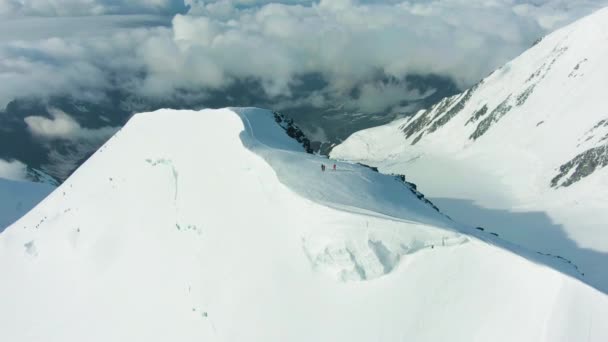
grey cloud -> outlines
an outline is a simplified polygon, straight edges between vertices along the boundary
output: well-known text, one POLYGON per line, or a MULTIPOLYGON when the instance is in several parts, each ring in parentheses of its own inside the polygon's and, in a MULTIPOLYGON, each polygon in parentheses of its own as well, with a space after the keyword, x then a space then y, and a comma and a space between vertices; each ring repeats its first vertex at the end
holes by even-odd
POLYGON ((62 94, 68 94, 73 97, 85 101, 97 102, 105 97, 106 92, 117 87, 133 87, 132 83, 136 75, 144 66, 137 58, 138 43, 152 36, 158 36, 169 29, 162 27, 153 28, 115 29, 105 36, 89 37, 71 37, 67 38, 55 37, 37 40, 19 40, 0 43, 0 107, 3 107, 14 98, 31 96, 38 97, 45 97, 62 94))
POLYGON ((71 140, 103 141, 115 133, 119 127, 103 127, 95 129, 84 128, 75 120, 63 111, 53 108, 49 108, 48 112, 52 114, 52 118, 37 116, 27 116, 24 120, 30 133, 37 137, 52 140, 56 139, 71 140))
POLYGON ((17 160, 5 160, 0 158, 0 178, 12 180, 23 181, 27 180, 27 166, 23 163, 17 160))
POLYGON ((345 108, 351 110, 358 110, 369 113, 381 112, 398 105, 405 101, 413 101, 420 100, 434 94, 434 89, 430 89, 421 94, 418 90, 410 90, 405 82, 393 83, 376 82, 363 84, 360 88, 360 94, 355 98, 349 99, 345 104, 345 108))
POLYGON ((270 4, 255 9, 237 10, 232 18, 226 19, 209 16, 176 16, 173 21, 173 39, 154 42, 144 53, 155 57, 146 60, 149 80, 155 84, 166 84, 168 89, 153 88, 157 91, 170 91, 174 85, 188 87, 193 85, 217 87, 232 77, 250 77, 260 79, 269 95, 287 94, 294 75, 315 72, 323 74, 330 82, 331 90, 346 92, 355 85, 373 79, 379 69, 391 77, 402 78, 409 73, 438 73, 452 76, 463 84, 470 84, 501 63, 515 55, 543 32, 532 22, 511 22, 512 16, 489 10, 482 15, 486 23, 470 24, 471 10, 462 10, 462 16, 444 21, 441 11, 436 17, 420 16, 410 5, 357 5, 350 2, 322 1, 310 7, 270 4), (504 27, 495 34, 491 29, 497 22, 504 27), (157 78, 163 80, 169 78, 171 82, 157 82, 157 78), (180 74, 186 69, 189 77, 180 74))
MULTIPOLYGON (((23 143, 30 156, 4 148, 2 157, 19 159, 62 180, 108 137, 134 112, 169 106, 196 108, 200 106, 259 105, 289 112, 311 136, 321 141, 338 141, 356 130, 385 123, 393 118, 415 111, 457 91, 454 81, 463 89, 528 48, 536 39, 559 27, 608 4, 608 0, 314 0, 285 0, 272 2, 257 0, 0 0, 0 109, 4 108, 2 128, 7 141, 23 143), (69 113, 45 109, 49 107, 61 108, 69 113), (100 114, 109 117, 106 121, 100 120, 100 114)), ((11 172, 18 174, 24 165, 10 164, 11 172)))
POLYGON ((151 27, 167 27, 171 25, 172 16, 142 15, 109 15, 94 17, 86 16, 56 17, 22 16, 0 17, 0 44, 16 41, 38 41, 53 38, 58 38, 66 40, 77 39, 83 41, 111 36, 122 30, 151 27))
MULTIPOLYGON (((90 0, 20 1, 0 0, 0 9, 6 13, 21 5, 17 13, 42 13, 53 16, 67 15, 72 11, 92 14, 141 12, 146 13, 180 13, 180 6, 189 8, 189 14, 176 14, 170 23, 164 17, 138 16, 96 16, 82 19, 17 17, 0 23, 0 32, 17 32, 11 35, 0 33, 0 107, 17 96, 46 96, 64 94, 93 101, 102 98, 108 90, 117 88, 142 97, 171 98, 184 91, 198 94, 197 98, 204 97, 205 90, 225 89, 238 80, 256 79, 269 97, 289 97, 298 76, 314 73, 321 74, 328 83, 309 97, 313 106, 332 100, 364 110, 378 110, 386 105, 400 105, 398 93, 404 86, 374 86, 379 74, 399 80, 410 74, 437 74, 452 77, 462 88, 470 85, 494 69, 523 51, 537 38, 562 25, 607 4, 608 0, 594 1, 537 0, 533 2, 517 0, 466 0, 370 1, 338 0, 269 2, 256 0, 188 1, 179 3, 169 0, 146 0, 130 1, 90 0), (353 87, 362 87, 367 99, 350 99, 353 87), (46 32, 36 32, 28 22, 46 32)), ((403 100, 409 96, 404 90, 403 100)))
POLYGON ((109 138, 118 131, 118 127, 105 126, 94 128, 88 128, 81 125, 71 116, 61 110, 54 108, 48 108, 47 110, 51 117, 39 116, 29 116, 24 118, 27 129, 32 136, 44 146, 47 153, 46 162, 39 166, 44 172, 58 179, 64 179, 77 167, 81 160, 87 156, 109 138))
POLYGON ((41 16, 51 17, 58 16, 73 16, 94 15, 117 14, 169 14, 184 13, 189 9, 182 0, 0 0, 0 15, 18 15, 41 16))

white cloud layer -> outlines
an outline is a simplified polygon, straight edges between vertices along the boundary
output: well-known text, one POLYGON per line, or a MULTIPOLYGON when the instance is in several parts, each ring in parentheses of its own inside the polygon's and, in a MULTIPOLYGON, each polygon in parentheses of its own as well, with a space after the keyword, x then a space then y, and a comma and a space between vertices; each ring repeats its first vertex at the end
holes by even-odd
POLYGON ((26 165, 21 162, 17 160, 8 161, 0 158, 0 178, 12 180, 23 181, 27 180, 27 169, 26 165))
POLYGON ((108 90, 118 87, 132 93, 156 98, 169 97, 178 90, 223 89, 236 79, 259 79, 267 95, 289 95, 295 76, 310 73, 321 73, 329 83, 326 89, 310 98, 321 104, 329 97, 366 110, 375 110, 382 106, 382 100, 398 104, 400 87, 380 86, 376 82, 379 73, 400 79, 409 74, 438 74, 452 77, 464 88, 526 49, 534 40, 554 29, 608 4, 608 0, 465 0, 357 1, 353 0, 289 1, 273 3, 257 0, 221 0, 211 1, 185 0, 190 12, 184 16, 184 2, 169 0, 0 0, 0 14, 12 15, 12 19, 0 21, 0 32, 0 108, 16 97, 26 95, 45 96, 62 93, 89 100, 99 99, 108 90), (77 19, 63 16, 79 14, 99 15, 109 13, 161 13, 175 15, 167 27, 162 17, 121 16, 100 16, 77 19), (358 84, 368 99, 347 100, 349 91, 358 84), (47 19, 27 17, 28 14, 51 16, 47 19))
POLYGON ((30 133, 40 138, 52 140, 56 139, 71 140, 103 141, 116 132, 119 128, 111 127, 105 127, 97 129, 90 129, 81 127, 74 119, 65 113, 57 109, 50 108, 48 111, 52 114, 52 118, 48 118, 40 116, 28 116, 24 120, 30 133))
POLYGON ((143 13, 166 14, 173 14, 177 12, 185 12, 187 8, 182 0, 0 0, 0 15, 22 15, 45 16, 49 17, 56 16, 104 15, 105 14, 139 14, 143 13))

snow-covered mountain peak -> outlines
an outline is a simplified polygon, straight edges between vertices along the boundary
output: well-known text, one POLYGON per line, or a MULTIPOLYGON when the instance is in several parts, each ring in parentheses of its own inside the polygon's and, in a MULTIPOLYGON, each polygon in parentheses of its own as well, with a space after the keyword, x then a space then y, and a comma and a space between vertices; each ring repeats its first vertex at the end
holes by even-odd
POLYGON ((511 241, 548 254, 557 254, 572 260, 585 270, 589 282, 608 291, 608 274, 602 266, 608 261, 608 236, 605 229, 608 218, 606 209, 608 180, 608 100, 606 94, 608 74, 608 7, 550 34, 528 50, 463 93, 443 100, 433 107, 388 125, 357 132, 330 153, 333 158, 357 161, 376 166, 383 172, 406 174, 451 217, 470 224, 490 227, 511 241))
POLYGON ((608 337, 608 297, 568 275, 571 266, 559 261, 562 273, 546 265, 549 259, 520 249, 522 257, 496 245, 500 240, 482 232, 476 235, 435 210, 403 181, 355 164, 335 162, 305 152, 306 140, 293 125, 271 112, 253 108, 194 111, 165 110, 137 115, 38 207, 0 234, 0 272, 11 275, 0 282, 0 332, 10 341, 168 341, 355 341, 412 339, 417 340, 569 341, 585 334, 598 342, 608 337), (442 322, 440 327, 426 322, 442 322))
MULTIPOLYGON (((608 155, 603 153, 608 142, 608 114, 604 111, 606 79, 608 71, 608 9, 603 9, 586 18, 551 34, 517 58, 496 71, 466 92, 443 100, 435 106, 392 124, 402 130, 408 144, 429 146, 454 153, 470 149, 472 154, 496 146, 508 146, 510 150, 524 149, 542 156, 543 165, 539 165, 539 171, 545 173, 543 181, 552 187, 570 186, 608 164, 608 155), (554 135, 560 139, 550 139, 554 135)), ((349 142, 335 149, 334 154, 348 158, 347 148, 358 140, 361 146, 353 147, 357 151, 368 143, 359 137, 363 133, 355 133, 349 142)), ((384 159, 386 151, 383 147, 370 152, 377 155, 375 159, 384 159)))
MULTIPOLYGON (((16 226, 29 231, 34 226, 34 235, 56 234, 53 229, 39 230, 52 215, 55 221, 78 215, 77 221, 87 221, 101 209, 111 212, 113 229, 124 230, 141 229, 147 225, 124 226, 123 220, 155 221, 160 217, 168 227, 199 231, 203 217, 207 220, 215 214, 218 221, 229 211, 247 211, 256 206, 256 217, 265 211, 263 220, 278 221, 280 216, 299 217, 293 210, 306 211, 304 203, 314 203, 323 211, 361 213, 367 226, 374 220, 386 221, 382 216, 399 221, 415 222, 414 226, 430 226, 432 234, 415 227, 410 243, 399 240, 399 244, 386 250, 396 264, 401 254, 408 253, 410 249, 427 248, 434 242, 451 240, 465 242, 452 228, 453 222, 419 197, 415 191, 396 178, 382 175, 366 167, 336 162, 336 171, 327 159, 306 153, 308 142, 298 128, 279 114, 256 108, 236 108, 196 112, 165 110, 137 115, 78 170, 34 212, 14 225, 5 235, 20 234, 16 226), (223 208, 215 213, 205 213, 203 208, 223 208), (321 171, 321 164, 326 164, 327 171, 321 171), (292 199, 296 204, 286 205, 292 199), (74 215, 73 211, 86 212, 74 215)), ((363 262, 378 264, 378 270, 357 265, 356 255, 335 270, 337 279, 371 279, 385 274, 394 266, 384 267, 381 258, 372 253, 374 259, 363 262)), ((304 238, 304 248, 312 247, 311 238, 304 238)), ((96 230, 105 230, 106 221, 101 220, 96 230)), ((325 244, 319 253, 329 253, 325 244)), ((308 255, 314 259, 320 256, 308 255)))

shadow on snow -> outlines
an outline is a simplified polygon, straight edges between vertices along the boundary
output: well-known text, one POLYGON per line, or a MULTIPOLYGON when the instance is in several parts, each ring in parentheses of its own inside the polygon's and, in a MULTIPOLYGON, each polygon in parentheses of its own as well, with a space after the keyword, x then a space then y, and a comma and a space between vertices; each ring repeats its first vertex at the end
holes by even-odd
POLYGON ((450 198, 431 198, 432 202, 436 204, 442 211, 456 221, 474 227, 472 234, 484 240, 508 249, 535 262, 543 264, 573 276, 601 291, 608 294, 608 276, 601 266, 608 264, 608 253, 597 251, 579 246, 576 242, 569 238, 562 225, 556 224, 545 212, 518 212, 480 207, 470 200, 450 198))

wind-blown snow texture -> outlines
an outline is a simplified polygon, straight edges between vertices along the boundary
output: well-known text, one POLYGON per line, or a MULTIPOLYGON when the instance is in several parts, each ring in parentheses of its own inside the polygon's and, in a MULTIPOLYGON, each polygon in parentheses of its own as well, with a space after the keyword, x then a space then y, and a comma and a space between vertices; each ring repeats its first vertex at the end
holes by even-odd
POLYGON ((337 163, 337 171, 320 172, 320 164, 332 161, 307 153, 276 124, 272 113, 256 109, 227 109, 196 112, 165 110, 137 115, 41 204, 0 235, 0 273, 6 275, 0 283, 0 332, 6 341, 409 341, 568 341, 577 340, 604 341, 608 336, 608 297, 574 278, 490 244, 459 232, 461 228, 413 195, 400 181, 359 166, 337 163))
POLYGON ((585 281, 608 293, 608 200, 608 100, 606 96, 608 71, 608 9, 603 9, 546 37, 528 51, 495 72, 465 93, 445 99, 435 106, 412 117, 356 133, 332 151, 332 157, 362 162, 379 167, 382 172, 406 174, 443 210, 454 219, 490 230, 515 243, 548 255, 558 256, 576 265, 585 276, 585 281))

